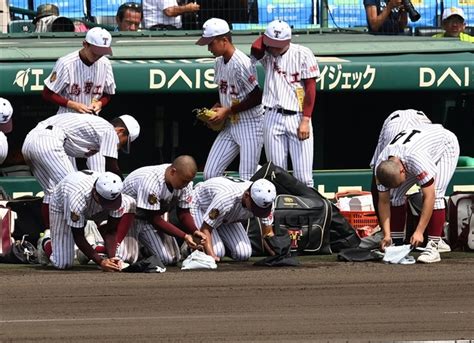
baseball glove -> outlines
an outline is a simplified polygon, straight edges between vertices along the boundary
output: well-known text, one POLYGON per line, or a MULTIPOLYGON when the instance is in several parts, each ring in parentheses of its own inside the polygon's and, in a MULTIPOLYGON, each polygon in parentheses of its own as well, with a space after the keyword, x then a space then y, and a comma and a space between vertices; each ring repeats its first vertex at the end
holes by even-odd
POLYGON ((204 123, 211 129, 215 131, 221 131, 225 125, 225 121, 222 121, 218 123, 213 123, 209 122, 209 119, 213 117, 215 115, 215 111, 214 110, 204 107, 202 108, 194 109, 193 112, 196 112, 196 118, 204 123))

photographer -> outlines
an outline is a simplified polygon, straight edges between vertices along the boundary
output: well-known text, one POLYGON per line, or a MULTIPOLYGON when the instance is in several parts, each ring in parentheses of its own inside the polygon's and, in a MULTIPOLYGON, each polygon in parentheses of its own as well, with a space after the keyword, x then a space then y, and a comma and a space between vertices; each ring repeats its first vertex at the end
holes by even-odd
POLYGON ((364 0, 364 5, 365 7, 369 33, 375 34, 394 35, 403 33, 408 21, 407 13, 402 0, 390 0, 387 2, 384 0, 364 0))

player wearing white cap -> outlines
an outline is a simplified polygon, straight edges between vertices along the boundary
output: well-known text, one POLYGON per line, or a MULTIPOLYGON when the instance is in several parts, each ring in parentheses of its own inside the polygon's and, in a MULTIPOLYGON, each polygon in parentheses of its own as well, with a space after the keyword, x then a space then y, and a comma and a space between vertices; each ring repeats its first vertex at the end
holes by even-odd
POLYGON ((423 243, 425 229, 428 235, 428 243, 425 251, 419 256, 418 262, 431 263, 440 261, 440 257, 437 247, 437 243, 441 238, 445 221, 445 192, 455 170, 459 156, 459 144, 455 135, 438 124, 423 124, 400 131, 381 152, 375 165, 376 180, 379 193, 378 207, 380 222, 384 232, 384 237, 381 243, 382 250, 392 243, 392 234, 403 232, 405 213, 392 212, 391 208, 404 206, 406 201, 405 193, 415 184, 421 187, 423 202, 420 219, 410 240, 410 244, 416 247, 423 243), (390 189, 395 189, 391 194, 390 189))
POLYGON ((251 53, 253 57, 261 62, 265 71, 265 80, 262 103, 265 109, 263 129, 264 133, 264 146, 267 159, 273 161, 277 165, 288 170, 288 157, 290 155, 294 176, 308 186, 313 186, 313 177, 312 173, 314 152, 313 131, 311 120, 316 96, 316 78, 320 75, 318 63, 312 51, 304 46, 291 43, 291 29, 285 21, 275 20, 268 24, 265 33, 252 44, 251 53))
POLYGON ((45 86, 42 93, 44 99, 60 106, 57 113, 76 112, 81 113, 98 114, 102 109, 110 100, 115 91, 116 86, 110 60, 104 55, 112 55, 111 43, 112 39, 111 34, 105 29, 100 27, 96 27, 89 30, 86 35, 82 48, 58 59, 51 73, 45 80, 45 86))
POLYGON ((197 171, 197 166, 195 161, 191 156, 183 155, 178 157, 170 164, 142 167, 130 173, 124 181, 124 193, 135 199, 137 208, 136 217, 125 238, 121 242, 117 255, 124 261, 131 263, 136 262, 139 255, 139 246, 143 245, 153 254, 159 256, 165 265, 176 264, 180 259, 180 252, 176 238, 182 239, 191 248, 198 248, 193 239, 205 240, 205 236, 197 230, 189 210, 192 193, 192 183, 197 171), (164 219, 163 215, 173 209, 175 208, 179 220, 183 227, 183 231, 164 219))
POLYGON ((461 41, 464 41, 474 43, 474 37, 464 32, 466 28, 466 16, 462 8, 451 7, 444 10, 442 16, 442 27, 444 32, 436 34, 432 37, 438 38, 449 37, 457 38, 461 41))
POLYGON ((275 186, 269 180, 261 179, 254 182, 228 177, 216 177, 197 184, 195 187, 191 204, 191 211, 196 225, 207 237, 203 245, 205 252, 219 262, 224 255, 227 248, 232 259, 240 261, 248 260, 251 256, 252 250, 249 238, 241 222, 252 217, 262 218, 262 223, 265 227, 263 232, 271 232, 271 227, 273 220, 272 212, 273 202, 276 196, 275 186))
MULTIPOLYGON (((403 130, 420 124, 431 124, 431 120, 426 116, 424 112, 412 109, 408 109, 406 110, 398 110, 393 112, 385 119, 380 132, 377 145, 370 163, 370 167, 373 171, 371 189, 375 209, 378 214, 378 208, 377 204, 378 200, 378 192, 375 180, 375 164, 381 152, 398 133, 403 130)), ((402 241, 403 237, 401 237, 402 241)))
POLYGON ((13 109, 10 102, 4 98, 0 98, 0 166, 4 162, 7 156, 8 152, 8 142, 5 133, 11 133, 13 126, 12 119, 13 109))
POLYGON ((262 92, 258 85, 257 74, 255 64, 251 63, 250 58, 232 44, 232 36, 229 26, 226 21, 218 18, 211 18, 204 23, 202 37, 195 43, 199 45, 207 45, 210 52, 216 57, 214 67, 215 72, 214 81, 218 86, 219 102, 212 107, 216 112, 215 116, 211 118, 210 122, 226 122, 224 129, 219 133, 208 155, 203 175, 205 180, 214 177, 224 175, 225 170, 236 157, 240 154, 239 174, 242 179, 248 180, 256 171, 260 158, 263 142, 263 109, 261 105, 262 92))
POLYGON ((123 183, 119 176, 109 172, 99 173, 85 170, 71 173, 56 185, 51 196, 50 215, 51 219, 50 238, 48 234, 38 240, 38 250, 40 263, 45 265, 50 262, 56 269, 67 269, 72 267, 74 262, 74 243, 87 256, 97 264, 105 271, 117 271, 121 269, 120 260, 115 257, 116 247, 116 230, 123 213, 134 207, 134 201, 130 197, 122 196, 123 183), (84 234, 84 230, 87 220, 101 221, 104 217, 108 218, 107 223, 99 229, 104 241, 108 258, 102 258, 89 243, 84 234))
POLYGON ((44 225, 48 226, 48 206, 53 187, 67 175, 75 170, 69 157, 88 157, 100 152, 105 158, 105 169, 98 172, 107 171, 122 175, 118 164, 118 149, 122 148, 125 152, 129 152, 131 142, 136 139, 140 131, 139 123, 131 116, 125 115, 113 119, 109 122, 101 117, 76 113, 61 113, 48 118, 40 123, 28 133, 23 144, 22 151, 25 161, 30 167, 34 175, 44 191, 43 208, 44 225))

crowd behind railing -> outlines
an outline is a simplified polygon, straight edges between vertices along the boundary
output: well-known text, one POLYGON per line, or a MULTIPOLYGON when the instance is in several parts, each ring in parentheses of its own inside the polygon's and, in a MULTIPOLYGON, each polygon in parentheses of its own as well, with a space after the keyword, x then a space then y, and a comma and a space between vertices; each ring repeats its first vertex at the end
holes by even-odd
POLYGON ((112 31, 165 30, 200 30, 204 21, 215 16, 223 19, 232 24, 233 31, 261 29, 274 19, 282 19, 297 29, 312 29, 327 28, 337 30, 351 30, 361 32, 372 31, 368 16, 367 4, 373 2, 382 11, 384 7, 391 7, 389 2, 397 1, 403 4, 390 10, 393 12, 408 12, 408 18, 401 33, 411 35, 431 35, 442 32, 442 16, 444 11, 452 7, 462 10, 467 33, 473 34, 469 22, 474 20, 474 0, 391 0, 386 2, 383 0, 177 0, 175 6, 163 8, 163 4, 170 0, 137 0, 133 2, 122 0, 77 0, 73 1, 37 0, 0 0, 3 11, 0 29, 4 33, 61 31, 83 32, 94 26, 102 26, 112 31), (125 11, 133 13, 124 18, 125 11))

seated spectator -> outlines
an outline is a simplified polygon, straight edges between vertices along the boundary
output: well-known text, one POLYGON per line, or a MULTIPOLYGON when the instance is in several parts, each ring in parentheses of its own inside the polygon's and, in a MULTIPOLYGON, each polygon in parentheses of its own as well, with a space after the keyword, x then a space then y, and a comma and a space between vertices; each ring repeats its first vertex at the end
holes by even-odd
POLYGON ((138 3, 132 2, 128 2, 121 5, 118 9, 116 16, 116 20, 117 26, 116 31, 138 31, 143 17, 143 13, 141 5, 138 3))
POLYGON ((363 2, 365 7, 369 33, 376 34, 391 35, 395 35, 403 33, 408 21, 407 15, 402 0, 364 0, 363 2))
POLYGON ((182 14, 196 12, 200 10, 200 5, 194 2, 189 3, 179 6, 176 0, 142 0, 143 9, 144 25, 146 29, 153 30, 167 30, 182 29, 182 14))
POLYGON ((464 33, 466 26, 465 22, 466 18, 464 12, 461 8, 452 7, 443 11, 442 20, 442 28, 446 31, 432 36, 437 38, 450 37, 457 38, 462 41, 470 42, 474 43, 474 37, 464 33))

